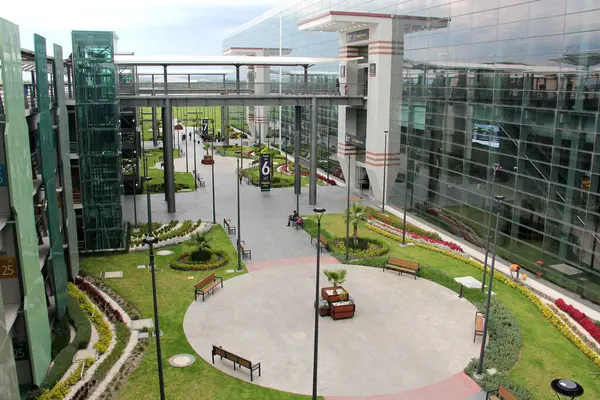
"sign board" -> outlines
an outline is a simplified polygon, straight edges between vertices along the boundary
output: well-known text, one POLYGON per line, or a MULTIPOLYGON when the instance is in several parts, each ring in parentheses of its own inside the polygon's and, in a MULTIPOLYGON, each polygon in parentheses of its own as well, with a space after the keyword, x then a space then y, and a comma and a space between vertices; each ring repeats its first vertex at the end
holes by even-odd
POLYGON ((260 154, 260 166, 259 164, 260 171, 259 180, 260 182, 261 192, 270 192, 271 188, 271 154, 260 154))
POLYGON ((369 28, 361 30, 352 32, 348 32, 346 35, 346 42, 349 43, 357 42, 367 40, 369 39, 369 28))
POLYGON ((7 181, 6 166, 7 165, 0 163, 0 187, 6 187, 7 185, 7 181))
POLYGON ((29 358, 29 352, 28 348, 27 341, 21 341, 13 340, 13 350, 14 360, 17 361, 28 360, 29 358))
POLYGON ((346 144, 347 144, 362 148, 365 148, 365 139, 367 138, 348 134, 346 134, 346 144))
POLYGON ((202 134, 204 135, 208 134, 209 126, 209 120, 207 119, 202 119, 202 123, 201 130, 202 134))
POLYGON ((371 77, 375 77, 376 75, 376 63, 370 63, 369 66, 369 76, 371 77))
POLYGON ((16 257, 10 257, 4 256, 0 258, 0 279, 8 279, 17 277, 17 262, 16 257))
POLYGON ((340 72, 339 74, 341 78, 344 78, 345 76, 346 71, 346 67, 345 65, 341 65, 340 68, 340 72))

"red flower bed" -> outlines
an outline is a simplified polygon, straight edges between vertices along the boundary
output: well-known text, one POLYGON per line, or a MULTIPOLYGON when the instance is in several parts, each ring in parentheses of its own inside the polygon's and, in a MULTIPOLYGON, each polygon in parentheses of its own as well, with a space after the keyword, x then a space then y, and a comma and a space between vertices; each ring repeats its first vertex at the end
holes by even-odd
POLYGON ((123 317, 118 310, 113 309, 111 304, 105 300, 104 296, 93 286, 85 280, 78 277, 75 278, 75 283, 80 290, 86 293, 93 302, 106 316, 111 322, 115 322, 117 320, 121 322, 125 322, 124 321, 123 317))
MULTIPOLYGON (((317 178, 322 180, 328 183, 333 186, 336 185, 336 181, 330 178, 329 180, 327 177, 320 174, 317 174, 317 178)), ((301 174, 302 177, 307 176, 309 175, 309 171, 302 171, 301 174)), ((288 169, 286 165, 284 164, 282 167, 282 172, 288 172, 288 169)), ((290 173, 292 173, 295 171, 291 170, 290 173)))
POLYGON ((567 304, 561 297, 555 301, 555 305, 561 310, 566 312, 570 316, 586 330, 594 339, 600 343, 600 327, 596 326, 594 322, 583 313, 571 305, 567 304))

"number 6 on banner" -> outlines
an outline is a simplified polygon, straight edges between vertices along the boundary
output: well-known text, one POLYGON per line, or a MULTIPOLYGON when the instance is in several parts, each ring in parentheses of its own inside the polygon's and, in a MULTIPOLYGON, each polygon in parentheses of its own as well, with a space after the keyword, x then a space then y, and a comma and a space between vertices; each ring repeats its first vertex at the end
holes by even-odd
POLYGON ((269 176, 270 174, 270 169, 269 160, 266 160, 263 165, 261 169, 262 174, 265 176, 269 176))

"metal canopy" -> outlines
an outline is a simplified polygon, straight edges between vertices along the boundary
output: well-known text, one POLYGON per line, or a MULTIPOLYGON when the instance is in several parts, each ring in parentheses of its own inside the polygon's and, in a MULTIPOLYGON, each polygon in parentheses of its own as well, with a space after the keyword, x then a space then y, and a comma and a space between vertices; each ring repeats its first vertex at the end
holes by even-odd
POLYGON ((115 63, 120 65, 143 66, 247 66, 254 66, 258 65, 271 66, 304 66, 318 64, 344 62, 361 60, 364 57, 355 57, 349 58, 339 57, 325 58, 303 57, 284 57, 274 56, 266 57, 244 56, 207 56, 203 57, 185 56, 174 56, 156 57, 115 55, 115 63))

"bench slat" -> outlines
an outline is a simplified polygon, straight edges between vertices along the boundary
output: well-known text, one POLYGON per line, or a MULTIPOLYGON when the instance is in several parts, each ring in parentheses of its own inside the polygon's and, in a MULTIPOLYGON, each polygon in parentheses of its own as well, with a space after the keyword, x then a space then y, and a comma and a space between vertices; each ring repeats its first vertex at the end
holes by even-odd
POLYGON ((516 396, 511 393, 507 388, 501 385, 499 385, 498 391, 498 395, 504 400, 518 400, 516 396))
POLYGON ((197 283, 196 282, 195 288, 199 290, 208 285, 212 282, 215 281, 215 273, 212 273, 206 277, 197 283))
POLYGON ((398 258, 388 257, 387 263, 391 265, 408 268, 414 269, 418 269, 419 267, 419 263, 403 260, 398 258))

